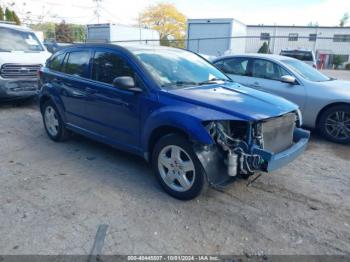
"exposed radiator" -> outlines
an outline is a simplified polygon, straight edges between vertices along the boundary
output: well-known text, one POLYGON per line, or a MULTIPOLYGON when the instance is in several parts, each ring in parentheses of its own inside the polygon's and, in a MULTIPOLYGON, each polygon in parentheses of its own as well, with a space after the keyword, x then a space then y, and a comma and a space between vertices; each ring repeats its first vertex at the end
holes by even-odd
POLYGON ((289 113, 280 117, 270 119, 262 123, 262 129, 264 148, 265 149, 271 152, 276 153, 283 151, 290 147, 293 143, 293 135, 295 127, 296 117, 296 113, 289 113))

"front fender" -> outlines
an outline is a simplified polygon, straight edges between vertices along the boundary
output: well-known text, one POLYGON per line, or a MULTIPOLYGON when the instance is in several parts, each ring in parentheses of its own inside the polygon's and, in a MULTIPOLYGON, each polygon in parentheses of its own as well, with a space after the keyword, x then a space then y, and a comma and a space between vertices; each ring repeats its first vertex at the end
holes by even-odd
POLYGON ((197 106, 193 106, 187 107, 182 105, 180 106, 174 106, 162 107, 155 111, 145 120, 143 132, 141 136, 141 141, 144 152, 148 152, 148 143, 153 132, 153 131, 162 126, 173 127, 181 130, 188 135, 190 139, 204 145, 209 145, 214 143, 211 137, 203 125, 203 121, 218 120, 242 120, 233 116, 213 110, 197 106))

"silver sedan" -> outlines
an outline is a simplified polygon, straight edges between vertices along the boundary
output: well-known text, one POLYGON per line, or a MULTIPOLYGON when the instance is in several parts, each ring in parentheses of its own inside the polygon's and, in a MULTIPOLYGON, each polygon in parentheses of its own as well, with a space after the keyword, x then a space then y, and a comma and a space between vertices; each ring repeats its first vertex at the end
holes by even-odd
POLYGON ((325 76, 320 72, 300 61, 289 57, 274 55, 250 54, 234 55, 217 58, 213 62, 217 67, 229 76, 235 81, 249 87, 281 96, 299 105, 303 118, 303 126, 311 128, 317 128, 325 138, 334 142, 343 143, 350 143, 350 82, 338 80, 325 76))

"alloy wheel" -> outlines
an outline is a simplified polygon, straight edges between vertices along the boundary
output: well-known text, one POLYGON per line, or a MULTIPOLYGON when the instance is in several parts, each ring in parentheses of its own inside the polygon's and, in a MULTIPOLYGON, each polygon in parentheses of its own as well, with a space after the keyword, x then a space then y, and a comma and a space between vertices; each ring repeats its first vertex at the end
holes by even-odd
POLYGON ((45 119, 45 125, 50 135, 54 137, 57 136, 57 135, 59 131, 59 123, 56 111, 55 110, 52 106, 47 106, 45 109, 44 117, 45 119))
POLYGON ((189 190, 192 186, 195 180, 195 167, 193 162, 188 153, 180 147, 175 145, 169 145, 162 149, 158 156, 158 169, 162 179, 166 184, 168 186, 172 189, 179 192, 183 192, 189 190))
POLYGON ((325 125, 326 132, 331 136, 336 139, 343 140, 349 139, 350 137, 350 113, 345 111, 337 111, 331 114, 326 118, 325 125))

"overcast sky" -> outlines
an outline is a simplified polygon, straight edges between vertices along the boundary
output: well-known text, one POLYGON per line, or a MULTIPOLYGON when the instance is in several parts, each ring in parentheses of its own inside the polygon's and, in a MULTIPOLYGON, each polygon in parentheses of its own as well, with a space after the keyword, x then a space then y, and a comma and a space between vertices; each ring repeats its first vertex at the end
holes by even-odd
MULTIPOLYGON (((338 25, 340 19, 346 11, 350 13, 350 0, 263 0, 188 0, 172 0, 168 1, 161 1, 172 3, 189 18, 235 18, 246 24, 268 24, 289 25, 306 25, 310 22, 317 23, 322 26, 331 26, 338 25)), ((22 17, 27 10, 31 12, 30 16, 34 22, 42 16, 47 20, 55 16, 55 21, 63 19, 68 22, 84 24, 97 22, 97 18, 94 13, 95 7, 93 0, 0 0, 0 5, 7 5, 14 3, 13 7, 22 17)), ((148 6, 160 2, 152 0, 101 0, 100 4, 101 22, 109 22, 127 24, 136 24, 138 13, 148 6)))

